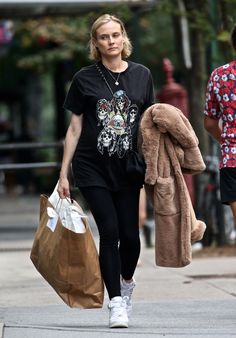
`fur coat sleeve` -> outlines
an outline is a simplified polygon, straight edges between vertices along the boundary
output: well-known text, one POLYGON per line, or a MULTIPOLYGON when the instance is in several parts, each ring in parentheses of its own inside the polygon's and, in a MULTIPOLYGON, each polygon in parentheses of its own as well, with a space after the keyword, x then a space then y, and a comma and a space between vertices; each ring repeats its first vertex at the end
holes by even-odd
POLYGON ((156 229, 155 249, 157 265, 169 267, 183 267, 190 263, 192 259, 191 243, 201 239, 204 233, 206 226, 202 221, 196 219, 189 193, 182 173, 197 174, 204 170, 205 166, 198 145, 198 140, 192 127, 188 120, 180 110, 173 106, 168 104, 154 104, 145 111, 140 124, 140 135, 139 144, 146 163, 145 185, 147 192, 153 203, 156 229))

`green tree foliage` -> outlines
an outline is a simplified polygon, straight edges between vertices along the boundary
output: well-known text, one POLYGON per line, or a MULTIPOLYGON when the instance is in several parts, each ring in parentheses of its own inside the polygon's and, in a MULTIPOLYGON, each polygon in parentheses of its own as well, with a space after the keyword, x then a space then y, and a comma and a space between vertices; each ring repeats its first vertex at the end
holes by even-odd
POLYGON ((160 87, 165 81, 164 76, 162 69, 162 60, 167 57, 170 58, 173 64, 177 63, 174 40, 174 28, 172 18, 167 11, 163 11, 161 5, 159 4, 149 12, 145 13, 141 16, 140 21, 140 57, 139 61, 147 65, 151 69, 156 87, 160 87))
POLYGON ((35 69, 42 71, 48 70, 48 66, 52 66, 56 62, 63 60, 74 58, 78 56, 83 57, 87 51, 87 44, 89 35, 88 28, 90 17, 89 15, 78 18, 59 17, 57 18, 49 17, 38 19, 32 19, 25 21, 17 21, 14 26, 15 34, 15 41, 17 41, 18 49, 18 65, 20 68, 35 69))
MULTIPOLYGON (((81 59, 84 65, 89 62, 88 57, 88 47, 90 28, 92 23, 99 15, 104 13, 104 9, 96 12, 91 11, 74 17, 54 17, 32 18, 28 20, 19 20, 14 23, 14 39, 17 46, 15 53, 18 54, 18 60, 17 64, 20 68, 29 69, 36 69, 39 71, 46 71, 56 63, 63 60, 75 60, 79 59, 81 65, 81 59)), ((126 22, 130 21, 131 14, 129 8, 121 6, 115 10, 107 7, 106 12, 119 14, 118 15, 126 22)))

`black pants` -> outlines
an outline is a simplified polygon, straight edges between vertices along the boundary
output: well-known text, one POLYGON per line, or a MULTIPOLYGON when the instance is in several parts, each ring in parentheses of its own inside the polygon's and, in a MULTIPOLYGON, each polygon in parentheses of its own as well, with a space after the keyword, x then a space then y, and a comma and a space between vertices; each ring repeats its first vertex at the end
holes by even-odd
POLYGON ((118 192, 112 192, 104 188, 98 187, 82 187, 80 190, 88 204, 95 220, 98 228, 100 239, 99 252, 101 270, 105 285, 110 299, 116 296, 120 296, 120 275, 127 280, 131 279, 134 273, 140 253, 140 244, 138 220, 139 212, 139 198, 140 188, 119 190, 118 192))

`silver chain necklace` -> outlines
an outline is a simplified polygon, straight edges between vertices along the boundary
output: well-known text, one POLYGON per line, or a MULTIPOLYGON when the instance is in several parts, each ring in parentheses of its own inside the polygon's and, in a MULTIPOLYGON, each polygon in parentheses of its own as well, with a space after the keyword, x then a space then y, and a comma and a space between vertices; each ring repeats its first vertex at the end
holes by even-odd
POLYGON ((119 82, 118 81, 121 73, 118 74, 117 78, 115 78, 109 70, 109 69, 104 66, 110 75, 114 80, 115 81, 115 85, 118 86, 119 84, 119 82))
POLYGON ((106 84, 112 95, 113 97, 114 93, 111 88, 104 75, 102 72, 102 71, 98 65, 97 62, 95 65, 99 73, 106 84))

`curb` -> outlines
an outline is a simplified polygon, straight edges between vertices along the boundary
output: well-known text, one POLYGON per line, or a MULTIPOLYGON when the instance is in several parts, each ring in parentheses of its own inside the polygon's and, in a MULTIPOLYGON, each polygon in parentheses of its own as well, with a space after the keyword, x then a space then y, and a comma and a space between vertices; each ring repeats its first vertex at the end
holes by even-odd
POLYGON ((4 327, 4 323, 0 323, 0 338, 1 338, 5 337, 3 335, 4 327))

